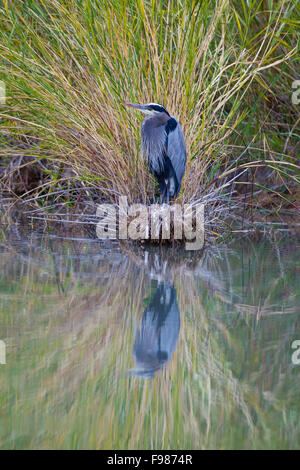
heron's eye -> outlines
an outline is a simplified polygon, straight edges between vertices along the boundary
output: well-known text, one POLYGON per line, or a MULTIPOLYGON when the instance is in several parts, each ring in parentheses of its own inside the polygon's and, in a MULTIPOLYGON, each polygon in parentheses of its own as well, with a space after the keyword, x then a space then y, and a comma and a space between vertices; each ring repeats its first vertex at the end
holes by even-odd
POLYGON ((164 106, 156 105, 152 105, 151 104, 150 109, 155 111, 158 112, 162 112, 166 110, 162 107, 164 106))

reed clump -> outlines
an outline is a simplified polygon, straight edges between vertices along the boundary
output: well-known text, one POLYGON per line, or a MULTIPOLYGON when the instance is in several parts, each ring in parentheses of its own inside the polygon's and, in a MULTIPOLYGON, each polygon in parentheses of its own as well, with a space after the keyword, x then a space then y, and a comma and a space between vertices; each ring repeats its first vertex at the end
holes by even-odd
MULTIPOLYGON (((191 204, 220 195, 226 203, 231 201, 237 189, 246 187, 252 204, 254 195, 267 191, 278 196, 281 206, 295 207, 298 202, 288 197, 299 183, 296 145, 299 120, 297 106, 290 100, 292 83, 296 76, 296 62, 298 58, 297 11, 296 2, 230 2, 226 0, 196 2, 167 0, 151 2, 124 0, 89 0, 75 3, 68 0, 12 2, 5 0, 0 8, 1 29, 0 36, 0 79, 5 83, 6 99, 0 106, 1 189, 26 198, 35 198, 38 206, 55 208, 55 204, 91 197, 116 203, 119 196, 126 196, 129 203, 151 203, 157 195, 157 187, 141 154, 140 143, 140 116, 125 109, 121 102, 161 102, 180 121, 185 134, 188 152, 187 166, 178 202, 191 204), (39 176, 33 183, 16 186, 11 181, 30 165, 34 165, 39 176), (267 167, 267 177, 263 185, 258 175, 267 167), (29 141, 27 147, 20 149, 18 142, 29 141)), ((246 204, 242 197, 241 208, 246 204)))

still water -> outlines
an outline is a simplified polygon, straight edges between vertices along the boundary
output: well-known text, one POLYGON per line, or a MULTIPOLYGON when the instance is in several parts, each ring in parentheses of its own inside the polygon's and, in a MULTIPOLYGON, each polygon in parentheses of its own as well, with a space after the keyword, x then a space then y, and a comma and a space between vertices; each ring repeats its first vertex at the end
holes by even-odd
POLYGON ((300 340, 299 242, 285 238, 275 242, 263 238, 259 241, 237 240, 226 247, 208 248, 202 252, 142 247, 121 247, 117 244, 106 245, 85 235, 58 234, 56 230, 20 231, 17 226, 0 230, 0 416, 0 447, 6 449, 165 449, 300 448, 300 353, 293 349, 294 341, 300 340))

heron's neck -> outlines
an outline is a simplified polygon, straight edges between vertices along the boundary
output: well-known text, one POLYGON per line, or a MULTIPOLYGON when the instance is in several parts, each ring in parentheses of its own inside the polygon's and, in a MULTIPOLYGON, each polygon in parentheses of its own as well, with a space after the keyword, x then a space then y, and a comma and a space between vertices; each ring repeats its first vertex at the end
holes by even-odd
POLYGON ((155 127, 159 127, 160 126, 165 125, 170 118, 170 116, 163 112, 153 115, 149 116, 144 120, 144 123, 151 124, 151 126, 155 127))

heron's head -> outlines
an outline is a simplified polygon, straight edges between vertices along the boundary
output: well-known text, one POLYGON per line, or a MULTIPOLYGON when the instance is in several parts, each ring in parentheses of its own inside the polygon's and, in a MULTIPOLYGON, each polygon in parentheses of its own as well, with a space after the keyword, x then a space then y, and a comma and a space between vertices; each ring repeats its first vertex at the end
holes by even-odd
POLYGON ((162 105, 155 103, 150 103, 143 105, 143 104, 123 103, 126 107, 127 106, 138 109, 139 110, 145 114, 154 116, 156 115, 160 115, 163 113, 168 114, 166 115, 170 116, 167 110, 162 105))

